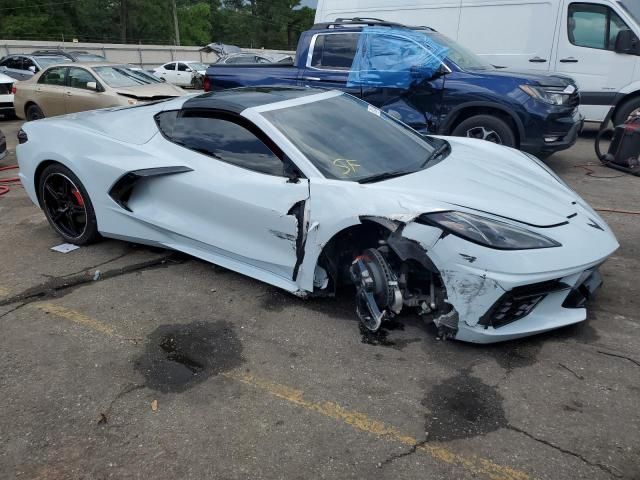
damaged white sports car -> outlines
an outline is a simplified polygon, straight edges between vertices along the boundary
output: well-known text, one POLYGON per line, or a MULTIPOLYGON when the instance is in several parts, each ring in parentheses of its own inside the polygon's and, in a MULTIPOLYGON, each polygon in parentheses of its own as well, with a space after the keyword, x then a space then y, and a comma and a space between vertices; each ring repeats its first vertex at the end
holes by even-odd
POLYGON ((370 331, 406 309, 416 309, 437 325, 441 335, 465 341, 487 343, 522 337, 582 321, 586 318, 585 302, 601 282, 597 267, 619 247, 615 237, 600 216, 540 161, 519 151, 473 139, 424 137, 375 108, 342 92, 287 88, 251 88, 184 97, 137 107, 102 110, 25 123, 17 150, 23 184, 33 202, 42 208, 53 228, 68 242, 85 244, 105 236, 178 250, 258 279, 300 296, 329 295, 343 282, 355 284, 357 316, 370 331))

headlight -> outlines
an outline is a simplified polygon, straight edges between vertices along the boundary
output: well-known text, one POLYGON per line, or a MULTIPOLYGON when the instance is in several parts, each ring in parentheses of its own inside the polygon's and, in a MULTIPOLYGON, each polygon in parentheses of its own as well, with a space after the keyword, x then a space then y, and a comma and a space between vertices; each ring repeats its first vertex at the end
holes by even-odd
POLYGON ((562 245, 554 240, 520 227, 507 223, 472 214, 453 211, 448 211, 421 215, 420 220, 425 223, 436 226, 447 232, 475 243, 491 248, 505 250, 519 250, 558 247, 562 245))
POLYGON ((521 89, 530 96, 547 104, 558 106, 566 105, 575 88, 572 92, 568 92, 566 88, 544 87, 539 87, 528 85, 520 85, 521 89))

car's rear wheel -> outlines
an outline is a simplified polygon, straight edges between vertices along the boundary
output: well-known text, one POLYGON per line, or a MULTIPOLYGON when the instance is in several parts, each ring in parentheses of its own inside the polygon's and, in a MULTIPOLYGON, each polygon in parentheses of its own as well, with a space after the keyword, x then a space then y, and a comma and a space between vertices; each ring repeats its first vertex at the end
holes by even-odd
POLYGON ((26 113, 26 117, 27 121, 32 121, 40 119, 45 118, 45 116, 43 112, 38 105, 34 104, 32 104, 27 108, 26 113))
POLYGON ((511 147, 516 147, 516 140, 514 132, 508 124, 500 118, 489 115, 476 115, 463 121, 454 128, 451 135, 480 139, 511 147))
POLYGON ((97 227, 97 221, 93 205, 85 188, 78 178, 72 171, 60 164, 52 164, 43 171, 39 181, 39 197, 41 206, 51 226, 66 242, 78 245, 84 245, 94 242, 100 238, 97 227))

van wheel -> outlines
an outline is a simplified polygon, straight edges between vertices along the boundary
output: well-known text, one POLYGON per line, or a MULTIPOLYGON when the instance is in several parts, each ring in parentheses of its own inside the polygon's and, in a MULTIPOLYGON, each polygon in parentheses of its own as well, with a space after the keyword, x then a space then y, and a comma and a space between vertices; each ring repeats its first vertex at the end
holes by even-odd
POLYGON ((27 121, 31 121, 40 119, 45 118, 45 116, 42 110, 37 105, 33 104, 27 108, 26 113, 26 117, 27 121))
POLYGON ((455 127, 451 134, 454 136, 466 137, 480 139, 503 145, 510 147, 516 147, 516 142, 514 133, 507 123, 497 117, 489 115, 476 115, 465 120, 455 127))
POLYGON ((632 98, 624 102, 618 107, 616 112, 613 118, 614 126, 621 125, 631 117, 640 114, 640 97, 635 97, 637 98, 632 98))

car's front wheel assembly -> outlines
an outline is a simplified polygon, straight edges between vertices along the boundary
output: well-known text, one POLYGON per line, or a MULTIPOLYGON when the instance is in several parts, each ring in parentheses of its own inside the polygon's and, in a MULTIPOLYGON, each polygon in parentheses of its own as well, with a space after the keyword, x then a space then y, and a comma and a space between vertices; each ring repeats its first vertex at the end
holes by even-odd
POLYGON ((71 170, 60 164, 52 164, 45 168, 40 177, 38 189, 40 204, 51 226, 66 242, 78 245, 86 245, 100 238, 97 227, 97 221, 94 209, 86 189, 75 174, 71 170))

